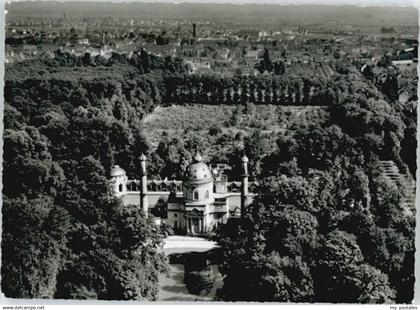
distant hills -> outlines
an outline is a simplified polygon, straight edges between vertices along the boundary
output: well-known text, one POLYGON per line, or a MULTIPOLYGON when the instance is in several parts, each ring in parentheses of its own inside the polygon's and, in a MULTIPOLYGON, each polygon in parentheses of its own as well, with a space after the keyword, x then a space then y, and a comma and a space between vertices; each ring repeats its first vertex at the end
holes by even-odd
POLYGON ((401 7, 366 7, 322 5, 287 5, 265 4, 221 4, 199 3, 156 3, 134 2, 102 2, 74 1, 59 2, 55 1, 15 2, 6 4, 8 20, 18 19, 24 17, 62 17, 64 12, 68 18, 99 17, 134 18, 143 18, 149 20, 152 15, 154 20, 165 19, 171 19, 225 21, 243 23, 257 23, 261 24, 268 23, 297 22, 307 24, 331 22, 339 24, 374 25, 416 25, 418 21, 418 13, 415 8, 401 7))

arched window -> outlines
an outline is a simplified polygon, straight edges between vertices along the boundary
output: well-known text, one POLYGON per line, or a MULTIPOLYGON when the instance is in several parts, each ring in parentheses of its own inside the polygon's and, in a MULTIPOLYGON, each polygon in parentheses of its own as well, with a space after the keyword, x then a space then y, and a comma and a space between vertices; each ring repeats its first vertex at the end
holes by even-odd
POLYGON ((122 192, 123 190, 123 185, 121 184, 119 184, 119 192, 122 192))
POLYGON ((205 193, 205 198, 208 199, 209 197, 209 193, 208 189, 205 193))
POLYGON ((196 191, 194 191, 193 194, 193 198, 194 200, 198 200, 199 198, 198 192, 196 191))

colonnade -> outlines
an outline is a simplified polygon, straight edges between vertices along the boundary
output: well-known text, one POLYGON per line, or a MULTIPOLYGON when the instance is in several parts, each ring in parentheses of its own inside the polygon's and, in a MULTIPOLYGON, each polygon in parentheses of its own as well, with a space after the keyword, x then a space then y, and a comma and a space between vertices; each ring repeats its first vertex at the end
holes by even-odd
POLYGON ((187 227, 187 233, 192 233, 190 234, 199 233, 204 233, 205 231, 205 227, 204 218, 202 217, 188 217, 188 215, 186 219, 187 227), (198 228, 196 227, 197 225, 194 223, 196 223, 198 222, 198 228))

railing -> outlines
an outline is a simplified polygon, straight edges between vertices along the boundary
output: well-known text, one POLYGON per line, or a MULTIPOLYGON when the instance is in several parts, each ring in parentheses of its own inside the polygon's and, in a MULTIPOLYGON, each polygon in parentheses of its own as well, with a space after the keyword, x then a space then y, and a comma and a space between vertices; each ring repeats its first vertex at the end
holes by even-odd
MULTIPOLYGON (((147 180, 147 192, 170 192, 174 190, 177 192, 183 192, 182 186, 183 182, 178 180, 147 180)), ((239 193, 241 189, 241 182, 237 181, 230 181, 225 183, 226 193, 239 193)), ((127 192, 136 192, 140 191, 141 185, 141 180, 128 180, 126 184, 127 192)), ((257 182, 249 182, 249 192, 251 192, 255 189, 258 184, 257 182)))

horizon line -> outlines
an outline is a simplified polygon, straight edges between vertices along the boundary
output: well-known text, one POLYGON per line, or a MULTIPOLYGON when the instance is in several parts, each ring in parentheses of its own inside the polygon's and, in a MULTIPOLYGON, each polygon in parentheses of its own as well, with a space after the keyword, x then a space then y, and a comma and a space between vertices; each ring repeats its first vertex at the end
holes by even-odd
POLYGON ((415 0, 265 0, 261 1, 255 0, 180 0, 176 1, 166 0, 8 0, 7 4, 22 2, 30 3, 41 2, 57 2, 62 3, 75 2, 98 3, 118 3, 122 4, 127 3, 164 4, 173 4, 177 5, 182 4, 213 4, 218 5, 222 4, 237 5, 262 5, 297 6, 305 5, 328 6, 349 6, 365 8, 366 7, 377 7, 386 8, 390 7, 409 8, 419 8, 419 3, 415 0))

